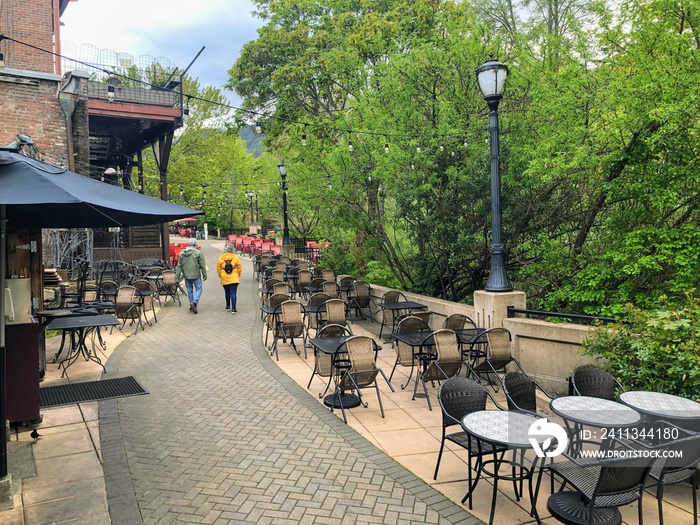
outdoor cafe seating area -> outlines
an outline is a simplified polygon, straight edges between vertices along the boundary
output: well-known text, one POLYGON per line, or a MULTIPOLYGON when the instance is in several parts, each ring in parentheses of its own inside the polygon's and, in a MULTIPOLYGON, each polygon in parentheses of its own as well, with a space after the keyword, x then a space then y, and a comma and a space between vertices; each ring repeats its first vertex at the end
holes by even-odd
POLYGON ((698 466, 700 459, 700 402, 656 392, 629 392, 604 369, 589 364, 572 370, 568 392, 551 393, 542 388, 511 354, 511 333, 503 328, 480 328, 465 314, 437 315, 399 291, 389 291, 378 301, 362 289, 369 284, 318 266, 296 271, 297 261, 274 254, 254 256, 254 276, 259 282, 261 316, 265 320, 262 338, 273 360, 302 387, 374 444, 455 501, 460 501, 487 523, 523 522, 602 523, 697 523, 698 466), (666 450, 681 456, 673 459, 661 457, 666 450))

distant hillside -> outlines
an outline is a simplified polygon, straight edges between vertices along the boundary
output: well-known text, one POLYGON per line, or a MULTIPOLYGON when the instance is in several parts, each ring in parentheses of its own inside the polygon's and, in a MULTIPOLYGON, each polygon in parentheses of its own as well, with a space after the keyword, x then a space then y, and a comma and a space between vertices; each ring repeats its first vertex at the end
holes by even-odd
POLYGON ((264 135, 255 135, 253 127, 246 127, 241 130, 240 136, 246 143, 248 153, 252 154, 256 159, 264 151, 264 147, 263 143, 264 135))

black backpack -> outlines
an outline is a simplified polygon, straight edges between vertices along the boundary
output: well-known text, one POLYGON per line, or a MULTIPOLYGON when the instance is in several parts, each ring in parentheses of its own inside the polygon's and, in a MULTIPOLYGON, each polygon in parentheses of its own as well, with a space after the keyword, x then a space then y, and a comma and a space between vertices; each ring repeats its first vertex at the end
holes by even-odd
POLYGON ((231 260, 227 260, 224 267, 224 271, 228 274, 232 273, 233 269, 233 264, 232 266, 231 260))

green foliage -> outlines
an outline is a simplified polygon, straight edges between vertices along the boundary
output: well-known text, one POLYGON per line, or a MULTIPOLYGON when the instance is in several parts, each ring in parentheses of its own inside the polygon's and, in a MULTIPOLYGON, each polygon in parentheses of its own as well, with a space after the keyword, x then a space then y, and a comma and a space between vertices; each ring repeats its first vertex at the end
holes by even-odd
POLYGON ((657 391, 700 400, 700 299, 696 298, 693 290, 685 294, 685 300, 674 304, 663 297, 659 298, 662 308, 648 311, 629 304, 626 309, 626 323, 598 327, 594 335, 584 342, 584 350, 590 355, 598 355, 607 360, 607 367, 627 389, 657 391))
POLYGON ((380 264, 378 261, 368 261, 367 266, 367 272, 364 276, 363 279, 373 284, 389 287, 389 288, 400 289, 400 284, 389 268, 380 264))

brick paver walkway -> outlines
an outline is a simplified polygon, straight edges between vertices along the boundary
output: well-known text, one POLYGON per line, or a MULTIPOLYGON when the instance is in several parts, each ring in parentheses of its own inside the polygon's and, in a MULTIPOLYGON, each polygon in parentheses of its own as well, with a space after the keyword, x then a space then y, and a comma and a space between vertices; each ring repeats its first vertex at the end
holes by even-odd
POLYGON ((475 524, 480 522, 391 459, 335 416, 281 372, 262 346, 258 295, 250 261, 245 259, 236 316, 225 311, 223 292, 213 267, 221 250, 221 242, 201 242, 210 270, 197 316, 189 312, 186 297, 180 309, 170 301, 160 312, 158 326, 127 339, 112 356, 109 369, 120 375, 134 375, 150 394, 100 403, 100 434, 111 519, 115 525, 187 523, 218 524, 246 523, 267 524, 475 524))

